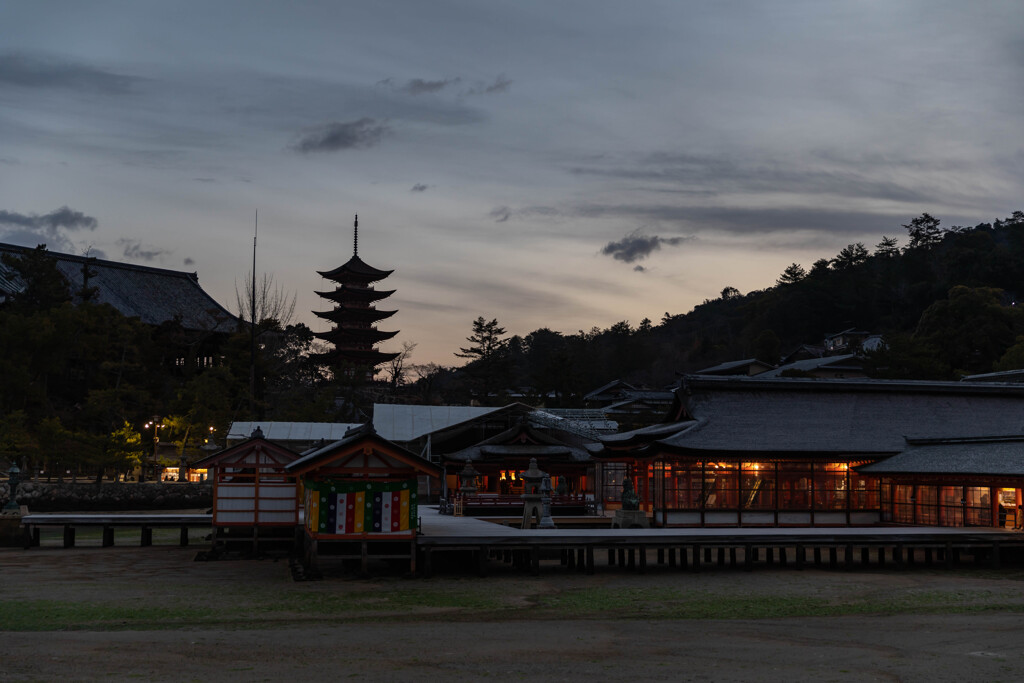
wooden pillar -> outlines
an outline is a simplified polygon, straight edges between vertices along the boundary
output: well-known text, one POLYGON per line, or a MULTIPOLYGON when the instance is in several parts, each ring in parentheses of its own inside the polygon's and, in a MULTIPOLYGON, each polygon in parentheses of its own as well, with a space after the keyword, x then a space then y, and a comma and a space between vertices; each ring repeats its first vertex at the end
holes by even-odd
POLYGON ((180 530, 179 544, 181 547, 185 547, 189 545, 189 529, 187 525, 183 525, 180 530))
POLYGON ((102 530, 102 547, 110 547, 114 545, 114 531, 113 527, 109 526, 104 526, 102 530))
POLYGON ((75 527, 65 525, 63 529, 63 547, 68 548, 74 547, 75 543, 75 527))
POLYGON ((147 526, 142 526, 141 531, 140 546, 147 547, 152 545, 152 528, 147 526))
POLYGON ((744 545, 744 571, 752 571, 753 566, 753 562, 755 558, 755 550, 750 544, 744 545))
POLYGON ((479 550, 477 556, 477 575, 484 578, 487 574, 487 565, 490 549, 486 546, 482 546, 479 550))
POLYGON ((589 576, 594 574, 594 548, 589 545, 586 548, 586 572, 589 576))

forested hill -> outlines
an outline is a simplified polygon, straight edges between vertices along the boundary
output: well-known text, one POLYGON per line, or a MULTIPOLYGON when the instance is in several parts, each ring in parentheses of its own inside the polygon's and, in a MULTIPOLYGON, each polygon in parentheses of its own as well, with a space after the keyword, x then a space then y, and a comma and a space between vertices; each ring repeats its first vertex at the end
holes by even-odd
POLYGON ((546 329, 508 339, 501 357, 478 358, 465 367, 465 374, 490 384, 507 378, 511 386, 530 386, 540 393, 556 391, 564 404, 614 378, 657 387, 674 381, 677 372, 689 372, 727 361, 754 357, 777 365, 781 357, 803 344, 821 345, 825 335, 850 328, 883 334, 889 348, 870 361, 875 376, 896 378, 955 379, 963 374, 1024 367, 1024 341, 1015 347, 1019 335, 1024 335, 1024 315, 1015 305, 1016 294, 1024 292, 1024 212, 1017 211, 1009 218, 971 227, 946 227, 927 213, 907 223, 905 236, 883 237, 873 249, 853 243, 831 258, 823 258, 810 265, 792 264, 766 289, 743 294, 727 286, 719 298, 705 301, 686 314, 666 314, 658 324, 645 320, 635 327, 623 321, 607 329, 566 335, 546 329))

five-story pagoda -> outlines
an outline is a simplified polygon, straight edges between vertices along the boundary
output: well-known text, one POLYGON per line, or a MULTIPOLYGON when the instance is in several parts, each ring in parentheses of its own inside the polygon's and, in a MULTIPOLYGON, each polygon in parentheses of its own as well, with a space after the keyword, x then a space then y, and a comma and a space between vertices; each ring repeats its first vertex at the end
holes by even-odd
POLYGON ((318 338, 333 344, 333 350, 322 354, 321 358, 328 363, 337 371, 354 374, 362 369, 369 378, 375 373, 375 367, 394 358, 399 354, 382 352, 374 348, 376 344, 394 337, 399 331, 389 332, 376 330, 375 324, 395 314, 398 311, 383 311, 375 309, 375 303, 393 294, 395 290, 377 291, 371 286, 391 274, 393 270, 380 270, 368 265, 358 257, 358 215, 354 225, 354 254, 348 262, 330 271, 317 271, 321 276, 337 284, 333 291, 315 293, 334 304, 333 310, 313 313, 334 325, 330 331, 314 334, 318 338))

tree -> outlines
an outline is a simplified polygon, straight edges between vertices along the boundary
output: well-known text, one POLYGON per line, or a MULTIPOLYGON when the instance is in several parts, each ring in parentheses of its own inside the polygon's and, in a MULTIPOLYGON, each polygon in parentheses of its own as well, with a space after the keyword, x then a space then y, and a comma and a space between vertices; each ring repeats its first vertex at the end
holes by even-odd
POLYGON ((779 285, 794 284, 804 279, 807 275, 806 270, 799 264, 794 262, 784 270, 782 274, 777 278, 776 284, 779 285))
POLYGON ((989 372, 994 362, 1000 359, 1015 342, 1016 338, 1024 329, 1024 313, 1011 306, 1004 305, 1001 290, 986 287, 974 288, 956 286, 950 290, 948 299, 936 301, 925 310, 920 319, 914 337, 935 349, 939 357, 955 370, 965 374, 989 372))
POLYGON ((831 261, 833 269, 838 270, 846 270, 861 265, 867 261, 869 254, 863 243, 858 242, 854 244, 850 244, 843 248, 835 258, 831 261))
POLYGON ((296 293, 289 296, 282 286, 275 283, 272 274, 265 273, 255 281, 255 291, 251 270, 240 289, 237 281, 235 286, 236 294, 236 309, 241 320, 258 323, 275 320, 281 328, 287 327, 293 319, 296 302, 296 293), (255 305, 255 319, 253 322, 253 309, 255 305))
POLYGON ((505 328, 501 327, 496 319, 486 321, 484 317, 480 315, 472 324, 472 334, 465 339, 472 344, 468 347, 460 347, 460 352, 453 354, 459 357, 474 360, 491 360, 500 354, 505 349, 507 342, 500 337, 506 333, 505 328))
POLYGON ((736 288, 731 286, 727 286, 722 289, 720 296, 721 300, 729 300, 737 298, 741 296, 740 291, 736 288))
POLYGON ((907 230, 910 240, 907 249, 912 250, 918 248, 928 249, 943 241, 943 231, 939 226, 941 221, 924 212, 921 216, 915 218, 908 224, 902 226, 907 230))
POLYGON ((480 315, 472 324, 472 333, 467 339, 471 345, 467 347, 462 347, 456 357, 471 359, 462 370, 472 394, 481 401, 499 400, 501 391, 507 388, 509 371, 508 354, 508 340, 501 339, 506 330, 494 319, 488 321, 480 315))
POLYGON ((899 255, 898 240, 894 237, 883 236, 882 239, 875 248, 875 255, 884 258, 892 258, 899 255))
POLYGON ((401 344, 401 349, 396 357, 387 362, 384 367, 384 372, 387 377, 390 386, 393 392, 405 384, 406 380, 405 376, 409 359, 417 345, 416 343, 404 340, 401 344))
POLYGON ((34 250, 20 257, 7 254, 2 256, 3 263, 13 269, 23 284, 23 289, 13 297, 13 309, 25 311, 46 311, 71 300, 67 282, 58 269, 56 260, 49 255, 45 244, 40 244, 34 250))

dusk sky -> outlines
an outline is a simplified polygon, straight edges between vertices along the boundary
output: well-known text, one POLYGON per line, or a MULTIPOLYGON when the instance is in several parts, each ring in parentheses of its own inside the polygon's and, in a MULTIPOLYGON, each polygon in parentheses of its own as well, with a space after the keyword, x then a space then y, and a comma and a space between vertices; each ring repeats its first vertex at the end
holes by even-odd
POLYGON ((567 333, 684 312, 730 285, 743 292, 770 287, 788 264, 830 257, 857 240, 872 249, 885 234, 906 241, 902 224, 927 211, 949 226, 990 221, 1024 208, 1024 2, 863 1, 582 2, 140 2, 121 2, 11 2, 0 4, 0 240, 198 273, 201 286, 229 309, 251 265, 254 216, 259 213, 258 273, 266 272, 298 299, 297 318, 319 332, 327 328, 308 311, 325 307, 313 291, 328 286, 315 271, 332 269, 352 256, 352 215, 360 214, 359 256, 372 266, 396 271, 384 284, 398 292, 381 306, 400 311, 378 327, 402 332, 381 349, 417 342, 411 362, 453 364, 475 317, 497 318, 513 335, 545 327, 567 333))

